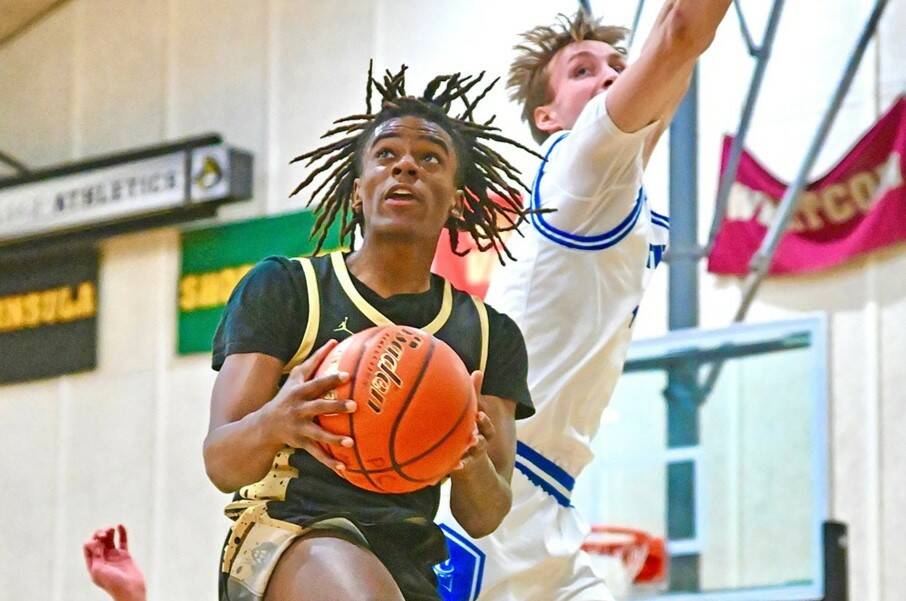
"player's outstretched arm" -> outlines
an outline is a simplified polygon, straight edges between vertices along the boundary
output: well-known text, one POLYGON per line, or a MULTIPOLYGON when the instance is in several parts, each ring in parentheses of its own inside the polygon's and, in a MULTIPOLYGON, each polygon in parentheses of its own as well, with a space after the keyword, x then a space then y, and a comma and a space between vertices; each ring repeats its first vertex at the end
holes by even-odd
POLYGON ((664 117, 684 94, 697 58, 706 50, 713 40, 717 28, 733 0, 667 0, 662 9, 638 59, 628 67, 612 85, 607 94, 606 101, 607 112, 615 125, 624 132, 634 132, 664 117))
POLYGON ((123 525, 118 525, 116 529, 119 535, 119 545, 115 544, 115 529, 111 527, 98 530, 83 546, 83 553, 87 569, 93 583, 106 592, 116 601, 146 601, 146 590, 144 576, 129 554, 126 529, 123 525))
POLYGON ((473 383, 479 398, 479 412, 473 445, 463 458, 461 466, 451 474, 451 512, 457 521, 471 537, 480 538, 493 532, 510 510, 512 499, 510 484, 515 458, 516 435, 515 426, 516 402, 490 395, 480 395, 482 376, 481 372, 473 372, 473 383))
POLYGON ((335 435, 321 428, 314 420, 317 415, 328 413, 345 413, 355 410, 355 403, 347 400, 329 400, 322 398, 348 378, 348 374, 332 374, 317 378, 312 377, 320 363, 336 343, 332 341, 323 346, 304 362, 292 370, 283 386, 277 390, 283 367, 281 360, 262 353, 241 353, 227 356, 217 377, 212 395, 209 431, 204 443, 204 461, 209 478, 222 492, 233 492, 266 476, 276 453, 285 446, 304 449, 330 468, 336 470, 344 469, 341 463, 329 456, 319 447, 318 442, 334 445, 352 446, 351 438, 335 435))
POLYGON ((688 87, 691 75, 674 98, 670 100, 665 111, 658 119, 657 124, 651 132, 646 136, 642 154, 643 165, 647 166, 649 160, 661 136, 669 127, 677 110, 682 101, 688 87))

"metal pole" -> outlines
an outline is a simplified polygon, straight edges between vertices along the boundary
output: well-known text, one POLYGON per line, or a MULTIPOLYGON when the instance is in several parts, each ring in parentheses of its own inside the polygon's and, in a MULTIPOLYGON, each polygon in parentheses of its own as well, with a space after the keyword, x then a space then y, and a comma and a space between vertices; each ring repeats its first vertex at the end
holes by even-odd
POLYGON ((749 30, 745 17, 742 11, 741 0, 733 0, 733 5, 739 21, 741 32, 749 52, 752 56, 756 51, 754 41, 749 30))
MULTIPOLYGON (((697 222, 698 176, 698 68, 693 71, 688 91, 677 111, 670 129, 669 152, 669 204, 671 217, 670 240, 670 259, 668 276, 669 296, 668 321, 670 330, 695 327, 699 324, 697 222)), ((667 446, 672 449, 695 448, 700 442, 699 420, 698 366, 687 364, 670 366, 667 372, 667 386, 663 393, 666 402, 667 446)), ((695 539, 699 525, 695 521, 694 507, 698 464, 693 458, 666 462, 667 498, 666 518, 668 539, 695 539)), ((700 554, 696 552, 671 555, 669 569, 669 591, 698 591, 700 587, 700 554)))
MULTIPOLYGON (((744 144, 749 128, 756 103, 759 96, 765 72, 770 56, 785 0, 774 0, 761 45, 754 53, 757 59, 737 131, 735 135, 726 166, 720 180, 715 209, 704 254, 709 255, 718 231, 726 213, 729 194, 736 176, 744 144)), ((744 35, 749 43, 747 28, 743 27, 744 35)), ((750 45, 750 53, 754 50, 750 45)))
POLYGON ((0 162, 4 163, 16 170, 18 175, 24 175, 30 172, 28 168, 22 163, 10 155, 1 151, 0 152, 0 162))
POLYGON ((876 0, 874 8, 850 57, 843 76, 837 87, 829 107, 822 120, 806 156, 797 174, 783 196, 777 216, 773 221, 758 251, 751 261, 750 267, 751 271, 747 279, 742 303, 733 321, 741 321, 745 316, 770 265, 782 234, 785 230, 794 211, 799 196, 807 185, 806 181, 825 142, 828 134, 854 78, 868 44, 875 32, 888 0, 876 0))
MULTIPOLYGON (((842 77, 797 174, 785 192, 776 217, 772 223, 758 251, 752 259, 750 265, 750 272, 746 278, 743 288, 743 299, 734 317, 733 322, 739 322, 744 319, 768 270, 782 234, 785 230, 796 206, 798 198, 806 186, 806 180, 825 142, 831 127, 855 75, 868 44, 875 32, 888 0, 876 0, 874 7, 851 54, 842 77)), ((715 362, 701 389, 705 395, 710 394, 722 368, 722 362, 715 362)))
POLYGON ((698 139, 698 67, 693 72, 688 90, 678 109, 670 127, 669 148, 669 207, 671 218, 670 236, 669 293, 668 320, 670 329, 696 327, 698 323, 698 231, 697 210, 698 188, 698 139))
POLYGON ((635 14, 630 32, 630 36, 627 43, 627 48, 631 48, 636 35, 637 30, 640 22, 640 18, 645 4, 645 0, 639 0, 635 14))

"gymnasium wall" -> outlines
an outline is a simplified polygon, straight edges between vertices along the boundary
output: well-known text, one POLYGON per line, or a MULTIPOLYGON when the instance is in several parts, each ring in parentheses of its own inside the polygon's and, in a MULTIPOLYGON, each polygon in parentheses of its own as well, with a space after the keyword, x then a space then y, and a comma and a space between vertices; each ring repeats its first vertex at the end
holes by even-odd
MULTIPOLYGON (((301 200, 285 198, 302 173, 286 163, 314 143, 331 119, 361 109, 367 60, 374 56, 377 68, 410 64, 410 90, 418 90, 429 75, 457 70, 504 74, 516 33, 576 6, 568 1, 396 0, 213 1, 70 0, 0 47, 0 147, 34 168, 210 131, 255 154, 254 198, 220 211, 221 222, 299 209, 301 200)), ((0 469, 7 489, 0 499, 0 590, 15 598, 81 601, 105 598, 87 582, 79 544, 101 525, 123 522, 131 528, 133 553, 147 572, 151 600, 213 599, 218 553, 227 524, 220 511, 225 499, 205 478, 201 457, 213 373, 207 356, 178 357, 175 353, 176 293, 180 251, 178 230, 169 228, 107 239, 101 245, 98 369, 92 372, 0 388, 0 469)), ((906 346, 902 325, 906 317, 906 255, 900 246, 819 275, 767 281, 752 311, 751 321, 819 312, 828 313, 832 339, 831 374, 832 516, 850 523, 852 589, 860 601, 892 601, 905 584, 906 558, 897 551, 906 523, 898 509, 905 503, 906 373, 901 368, 906 346)), ((871 3, 867 0, 800 0, 787 5, 748 145, 769 168, 787 180, 794 174, 871 3)), ((735 128, 751 67, 731 16, 701 64, 699 185, 701 235, 709 226, 721 133, 735 128)), ((889 8, 819 161, 818 171, 831 166, 906 86, 906 7, 894 1, 889 8)), ((701 324, 707 327, 726 325, 739 301, 737 281, 702 274, 701 324)), ((666 330, 666 269, 660 270, 641 310, 636 336, 657 336, 666 330)), ((505 130, 531 141, 499 87, 483 106, 505 130)), ((666 211, 666 143, 652 158, 647 186, 655 209, 666 211)), ((592 2, 595 11, 628 25, 635 3, 592 2)), ((769 2, 742 2, 758 39, 769 2)), ((647 31, 658 3, 650 2, 641 29, 647 31)), ((532 161, 521 161, 531 175, 532 161)))

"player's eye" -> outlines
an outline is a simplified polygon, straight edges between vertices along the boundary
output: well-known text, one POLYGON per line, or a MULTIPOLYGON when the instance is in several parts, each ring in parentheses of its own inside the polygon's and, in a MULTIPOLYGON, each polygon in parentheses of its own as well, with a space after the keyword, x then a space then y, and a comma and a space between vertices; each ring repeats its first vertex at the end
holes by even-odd
POLYGON ((381 160, 392 158, 395 155, 392 151, 386 148, 383 148, 376 151, 374 155, 376 159, 381 160))
POLYGON ((422 160, 426 163, 433 165, 440 165, 441 161, 440 157, 434 153, 426 153, 422 160))
POLYGON ((585 77, 591 75, 591 70, 585 67, 579 67, 573 71, 573 77, 578 78, 585 77))

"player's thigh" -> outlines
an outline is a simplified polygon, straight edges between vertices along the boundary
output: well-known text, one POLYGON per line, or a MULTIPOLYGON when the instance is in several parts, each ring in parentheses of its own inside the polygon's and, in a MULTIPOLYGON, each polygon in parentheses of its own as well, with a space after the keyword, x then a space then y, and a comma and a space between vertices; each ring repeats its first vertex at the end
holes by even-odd
POLYGON ((399 589, 389 572, 376 556, 368 550, 347 540, 328 533, 313 533, 296 541, 282 554, 271 577, 264 597, 264 601, 354 601, 404 601, 399 589))

